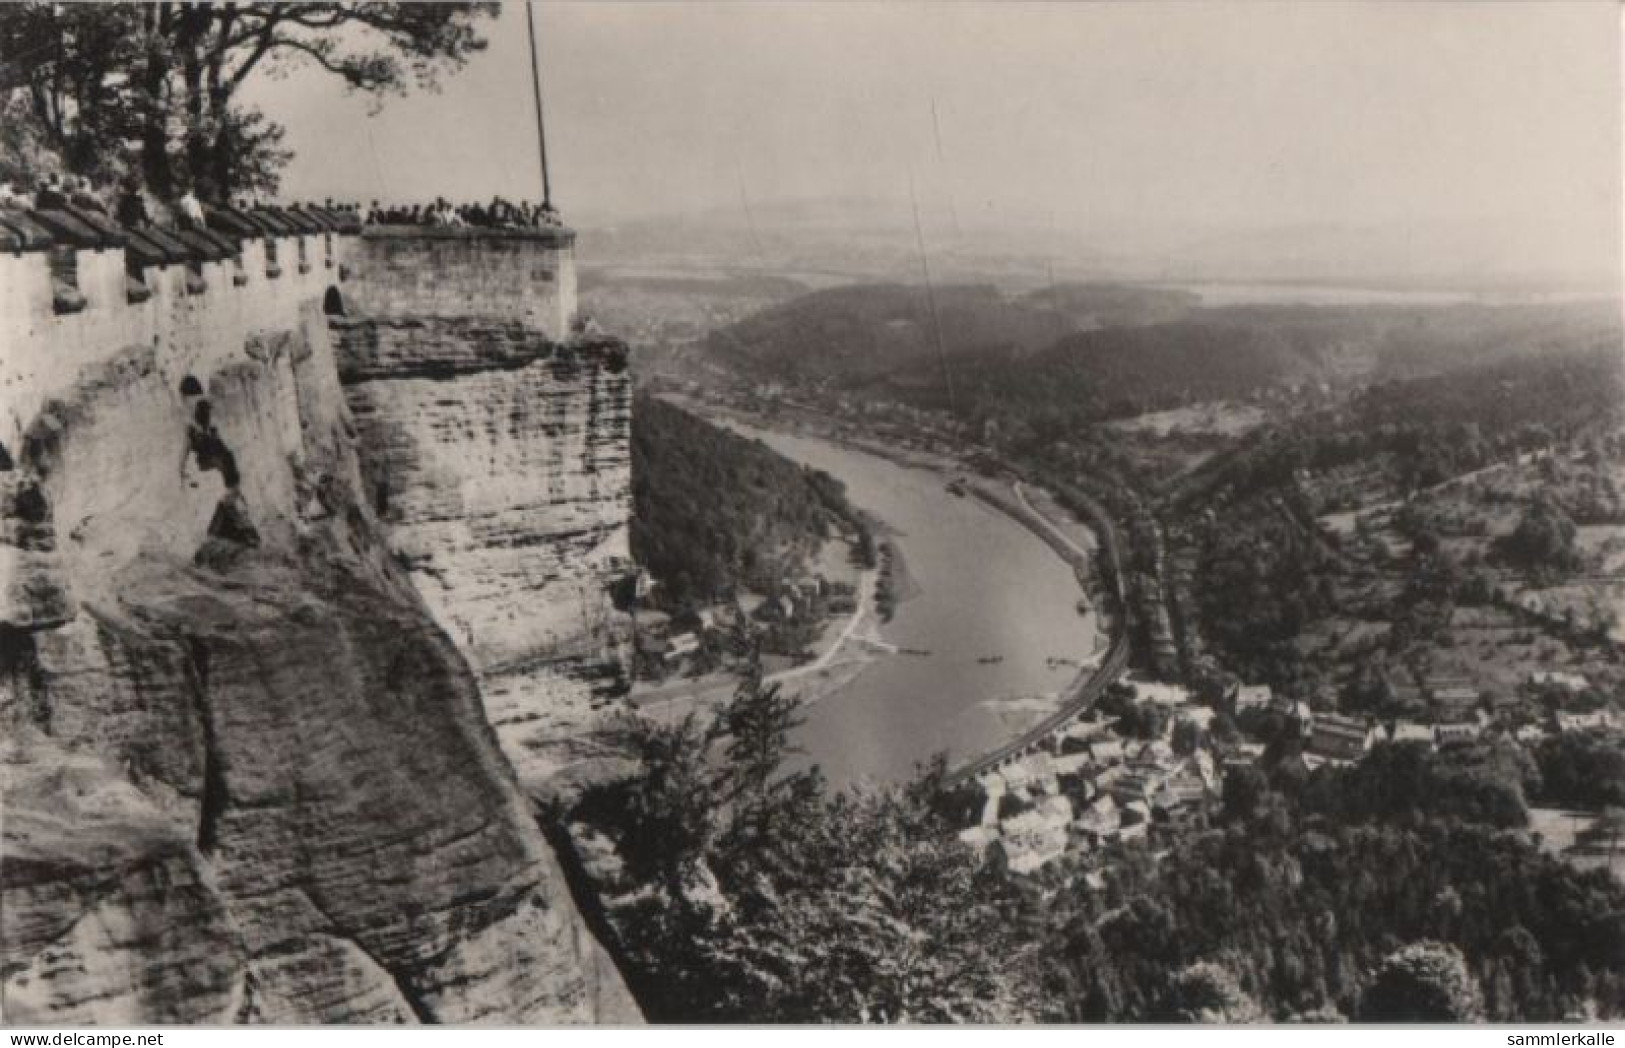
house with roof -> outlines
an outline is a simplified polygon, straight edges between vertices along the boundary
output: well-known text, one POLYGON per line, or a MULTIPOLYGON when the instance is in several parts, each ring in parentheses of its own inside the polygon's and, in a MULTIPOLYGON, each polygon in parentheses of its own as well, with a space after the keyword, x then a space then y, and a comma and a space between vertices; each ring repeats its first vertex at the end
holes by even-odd
POLYGON ((1128 774, 1128 770, 1124 765, 1118 764, 1103 769, 1095 773, 1090 781, 1097 793, 1109 793, 1123 777, 1128 774))
POLYGON ((1120 823, 1120 813, 1116 802, 1110 794, 1102 794, 1086 806, 1076 821, 1077 828, 1096 837, 1104 836, 1117 829, 1120 823))
POLYGON ((1150 739, 1149 743, 1132 743, 1124 744, 1124 752, 1128 752, 1128 764, 1162 764, 1173 757, 1173 747, 1161 739, 1150 739))
POLYGON ((1599 710, 1588 713, 1570 713, 1558 712, 1554 714, 1554 720, 1558 731, 1587 731, 1608 729, 1615 726, 1616 718, 1609 710, 1599 710))
POLYGON ((1040 752, 1026 755, 1011 762, 1000 769, 1000 774, 1007 788, 1013 790, 1040 788, 1053 783, 1055 775, 1051 757, 1046 753, 1040 752))
POLYGON ((1086 751, 1090 742, 1095 739, 1109 734, 1110 728, 1102 722, 1084 719, 1072 722, 1058 735, 1062 753, 1082 752, 1086 751))
POLYGON ((1054 795, 1045 798, 1035 809, 1044 814, 1048 821, 1070 824, 1074 816, 1074 809, 1071 801, 1063 795, 1054 795))
POLYGON ((1410 742, 1424 744, 1431 748, 1436 743, 1432 726, 1404 720, 1397 720, 1393 724, 1389 734, 1390 741, 1394 743, 1410 742))
POLYGON ((1051 796, 1036 807, 1000 823, 1000 844, 1010 871, 1022 874, 1032 873, 1065 853, 1069 838, 1068 829, 1073 817, 1071 801, 1063 796, 1051 796))
POLYGON ((680 658, 693 653, 700 648, 700 638, 696 633, 686 632, 671 636, 665 655, 668 660, 680 658))
POLYGON ((1474 687, 1463 685, 1452 685, 1432 691, 1432 706, 1437 717, 1442 721, 1465 721, 1473 717, 1480 702, 1480 694, 1474 687))
POLYGON ((1186 721, 1193 723, 1201 730, 1208 730, 1217 714, 1216 710, 1210 707, 1200 706, 1181 707, 1177 712, 1175 720, 1176 727, 1179 722, 1186 721))
POLYGON ((1122 762, 1126 757, 1124 746, 1120 739, 1112 737, 1094 740, 1089 745, 1089 751, 1096 762, 1107 765, 1122 762))
POLYGON ((1075 753, 1050 758, 1051 768, 1055 776, 1081 776, 1093 763, 1093 758, 1087 753, 1075 753))
POLYGON ((1124 681, 1133 688, 1136 702, 1147 702, 1166 707, 1175 707, 1187 704, 1190 698, 1189 690, 1180 685, 1151 681, 1128 679, 1124 681))
POLYGON ((1372 732, 1363 721, 1332 714, 1326 714, 1314 719, 1310 732, 1309 753, 1324 760, 1337 761, 1351 761, 1360 759, 1372 744, 1372 732))
POLYGON ((1268 708, 1273 701, 1273 692, 1268 684, 1251 685, 1243 684, 1237 690, 1235 696, 1235 709, 1238 714, 1247 710, 1268 708))
POLYGON ((1125 805, 1135 802, 1142 802, 1151 797, 1161 788, 1169 774, 1154 767, 1128 768, 1110 787, 1111 794, 1120 804, 1125 805))
POLYGON ((1538 743, 1547 736, 1547 732, 1537 725, 1530 724, 1519 727, 1514 734, 1515 739, 1522 744, 1528 745, 1538 743))
POLYGON ((1294 700, 1286 696, 1276 695, 1273 701, 1273 709, 1297 721, 1304 736, 1308 737, 1315 716, 1313 711, 1307 702, 1300 700, 1294 700))
POLYGON ((1200 773, 1194 761, 1187 761, 1164 778, 1150 798, 1153 807, 1168 811, 1201 801, 1209 794, 1209 784, 1200 773))
POLYGON ((1589 680, 1582 674, 1563 671, 1533 671, 1529 677, 1530 684, 1537 686, 1547 686, 1560 688, 1571 693, 1576 693, 1586 690, 1590 685, 1589 680))
POLYGON ((1435 743, 1441 746, 1452 743, 1470 741, 1479 737, 1482 732, 1482 725, 1476 719, 1435 724, 1433 730, 1435 743))

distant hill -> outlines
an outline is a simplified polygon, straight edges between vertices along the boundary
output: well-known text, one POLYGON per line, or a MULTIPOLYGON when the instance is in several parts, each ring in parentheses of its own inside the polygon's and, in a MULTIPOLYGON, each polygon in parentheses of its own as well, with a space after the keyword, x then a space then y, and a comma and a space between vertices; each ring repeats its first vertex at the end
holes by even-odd
MULTIPOLYGON (((1068 284, 1010 296, 987 286, 945 286, 936 291, 946 356, 961 410, 984 416, 1024 412, 1081 421, 1123 417, 1203 401, 1252 399, 1279 389, 1314 387, 1354 390, 1375 383, 1444 374, 1509 360, 1620 345, 1617 305, 1608 302, 1499 305, 1258 305, 1200 308, 1196 296, 1183 291, 1110 284, 1068 284)), ((706 347, 713 359, 749 380, 880 393, 932 408, 946 405, 946 385, 935 349, 924 287, 880 284, 837 288, 789 300, 712 334, 706 347)))
MULTIPOLYGON (((765 381, 859 386, 888 375, 907 383, 915 372, 938 367, 930 300, 924 286, 887 283, 846 286, 816 292, 770 308, 710 335, 707 350, 740 374, 765 381)), ((1176 317, 1198 304, 1196 296, 1180 291, 1112 285, 1080 284, 1010 296, 989 285, 946 285, 934 290, 944 353, 950 357, 991 354, 1020 357, 1036 352, 1074 331, 1107 324, 1124 326, 1176 317)))
POLYGON ((1512 306, 1254 306, 1195 311, 1173 323, 1076 333, 1013 368, 998 359, 983 359, 956 378, 961 389, 1032 404, 1063 404, 1109 416, 1127 415, 1205 400, 1245 399, 1273 388, 1318 384, 1336 387, 1446 374, 1503 361, 1619 344, 1619 321, 1612 305, 1562 305, 1512 306))
POLYGON ((1017 405, 1035 413, 1056 412, 1094 418, 1123 417, 1199 401, 1245 398, 1269 386, 1294 385, 1320 378, 1327 371, 1319 340, 1300 330, 1262 328, 1200 320, 1133 328, 1113 328, 1076 333, 1023 361, 986 355, 964 362, 954 376, 962 408, 975 406, 989 409, 1017 405))

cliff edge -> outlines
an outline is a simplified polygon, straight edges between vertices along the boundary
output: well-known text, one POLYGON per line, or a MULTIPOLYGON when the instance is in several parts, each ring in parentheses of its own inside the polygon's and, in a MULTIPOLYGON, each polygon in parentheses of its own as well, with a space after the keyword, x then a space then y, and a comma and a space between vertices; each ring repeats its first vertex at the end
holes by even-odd
POLYGON ((616 971, 587 931, 485 716, 477 680, 384 540, 339 381, 326 315, 344 254, 329 236, 322 267, 320 231, 301 236, 299 272, 281 273, 267 245, 246 239, 237 256, 137 267, 144 297, 112 277, 122 251, 80 249, 81 313, 53 307, 40 253, 0 258, 8 308, 0 338, 0 964, 0 1013, 7 1022, 623 1022, 639 1016, 616 971))

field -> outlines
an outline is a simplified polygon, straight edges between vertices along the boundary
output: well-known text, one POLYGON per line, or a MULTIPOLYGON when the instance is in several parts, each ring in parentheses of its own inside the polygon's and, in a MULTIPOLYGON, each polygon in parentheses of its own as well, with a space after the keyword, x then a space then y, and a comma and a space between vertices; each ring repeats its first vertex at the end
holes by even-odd
POLYGON ((1220 401, 1194 404, 1174 409, 1148 413, 1108 423, 1108 428, 1124 433, 1147 434, 1159 437, 1167 437, 1174 434, 1194 434, 1238 437, 1262 424, 1267 416, 1262 409, 1255 406, 1220 401))

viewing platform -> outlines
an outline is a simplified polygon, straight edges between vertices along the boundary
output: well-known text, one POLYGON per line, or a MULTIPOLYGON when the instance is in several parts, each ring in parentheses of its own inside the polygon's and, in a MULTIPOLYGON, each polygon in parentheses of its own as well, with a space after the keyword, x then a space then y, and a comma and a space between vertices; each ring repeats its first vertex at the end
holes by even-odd
POLYGON ((522 227, 498 226, 463 226, 375 223, 360 228, 361 235, 368 239, 399 239, 453 241, 477 241, 505 240, 522 241, 557 250, 572 248, 576 240, 576 230, 562 226, 522 227))

